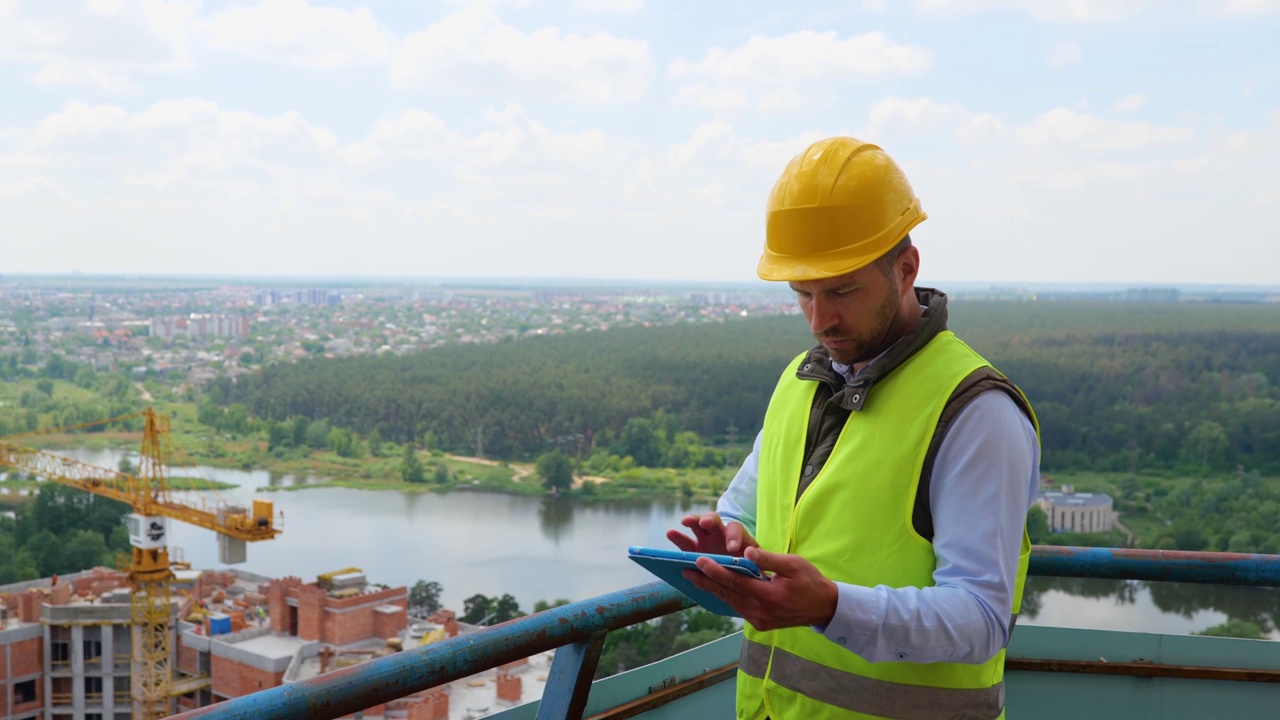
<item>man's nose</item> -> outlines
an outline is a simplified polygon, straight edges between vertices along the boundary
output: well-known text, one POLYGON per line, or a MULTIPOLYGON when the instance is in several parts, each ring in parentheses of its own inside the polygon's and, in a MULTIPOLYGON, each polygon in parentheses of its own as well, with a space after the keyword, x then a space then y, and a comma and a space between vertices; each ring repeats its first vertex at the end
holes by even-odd
POLYGON ((823 299, 818 293, 812 297, 810 304, 809 323, 814 334, 821 334, 838 324, 839 317, 832 303, 823 299))

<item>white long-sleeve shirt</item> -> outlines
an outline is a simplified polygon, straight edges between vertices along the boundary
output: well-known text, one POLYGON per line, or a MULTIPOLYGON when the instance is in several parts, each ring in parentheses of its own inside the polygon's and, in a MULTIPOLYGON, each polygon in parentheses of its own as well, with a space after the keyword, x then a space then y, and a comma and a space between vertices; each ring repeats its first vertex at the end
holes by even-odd
MULTIPOLYGON (((928 489, 934 527, 933 545, 936 559, 934 586, 923 588, 866 587, 838 582, 838 606, 830 623, 814 630, 871 662, 885 661, 982 663, 995 655, 1008 641, 1011 623, 1009 611, 1016 582, 1017 566, 1026 514, 1039 489, 1039 446, 1033 426, 1010 397, 1000 390, 979 393, 954 419, 936 457, 928 489)), ((754 447, 716 507, 724 521, 738 521, 755 536, 756 496, 761 438, 757 436, 754 447)))

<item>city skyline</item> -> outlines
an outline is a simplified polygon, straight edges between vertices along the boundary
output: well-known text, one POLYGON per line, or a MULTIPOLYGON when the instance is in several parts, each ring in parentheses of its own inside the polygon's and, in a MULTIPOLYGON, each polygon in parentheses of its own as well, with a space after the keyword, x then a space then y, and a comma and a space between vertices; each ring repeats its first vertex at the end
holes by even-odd
POLYGON ((631 0, 580 0, 551 7, 514 0, 392 5, 271 0, 243 5, 97 0, 74 6, 0 0, 0 91, 10 100, 0 112, 0 233, 8 250, 2 276, 228 277, 258 281, 359 278, 377 281, 754 284, 766 193, 788 158, 822 135, 851 134, 881 144, 904 165, 931 218, 912 233, 922 252, 922 284, 1193 286, 1276 286, 1280 278, 1270 263, 1280 187, 1280 52, 1269 39, 1280 33, 1280 3, 1271 0, 1074 2, 1011 0, 819 3, 786 9, 762 2, 681 5, 631 0))

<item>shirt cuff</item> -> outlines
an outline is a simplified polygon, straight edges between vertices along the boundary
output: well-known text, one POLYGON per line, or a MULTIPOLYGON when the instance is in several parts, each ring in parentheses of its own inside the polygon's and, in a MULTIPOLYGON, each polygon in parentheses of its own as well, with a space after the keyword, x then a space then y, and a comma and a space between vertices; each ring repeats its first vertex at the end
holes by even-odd
POLYGON ((885 594, 869 587, 843 583, 837 583, 838 595, 837 606, 831 621, 826 626, 811 626, 814 630, 836 644, 854 652, 875 645, 875 633, 882 624, 886 609, 887 598, 885 594))

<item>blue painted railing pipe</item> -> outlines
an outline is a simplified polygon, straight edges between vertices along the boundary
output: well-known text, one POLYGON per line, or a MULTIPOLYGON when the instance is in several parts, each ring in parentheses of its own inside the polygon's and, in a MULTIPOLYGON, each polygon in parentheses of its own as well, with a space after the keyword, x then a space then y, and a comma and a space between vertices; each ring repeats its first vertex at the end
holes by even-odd
MULTIPOLYGON (((680 610, 693 604, 665 583, 655 582, 553 609, 440 642, 340 669, 303 681, 255 693, 175 716, 180 719, 215 718, 222 720, 331 720, 542 652, 587 640, 593 633, 621 628, 680 610)), ((1034 546, 1029 565, 1029 575, 1280 587, 1280 556, 1131 549, 1034 546)), ((552 688, 549 683, 546 692, 569 692, 570 688, 552 688)))
POLYGON ((1156 550, 1146 549, 1034 546, 1029 565, 1029 575, 1184 582, 1226 585, 1267 586, 1280 587, 1280 556, 1274 555, 1156 550))
POLYGON ((221 720, 293 720, 337 718, 520 659, 589 638, 595 632, 617 629, 689 608, 693 603, 664 582, 654 582, 563 606, 428 645, 332 671, 304 680, 232 699, 175 716, 179 718, 217 718, 221 720))

